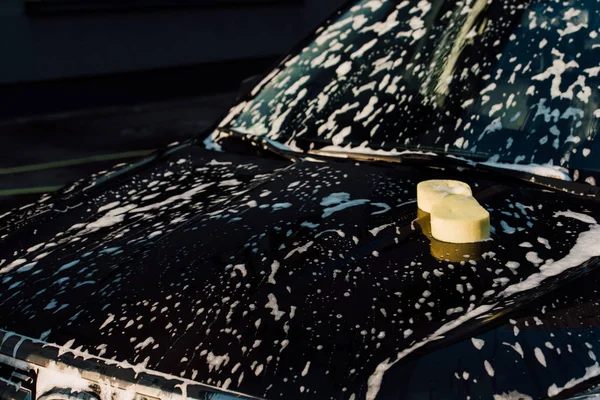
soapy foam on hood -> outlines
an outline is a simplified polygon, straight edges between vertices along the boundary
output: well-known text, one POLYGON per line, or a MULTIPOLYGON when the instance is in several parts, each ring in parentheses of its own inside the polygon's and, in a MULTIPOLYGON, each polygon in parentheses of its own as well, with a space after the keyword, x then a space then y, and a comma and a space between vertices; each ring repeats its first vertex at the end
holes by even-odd
MULTIPOLYGON (((593 217, 585 214, 569 211, 554 212, 554 218, 565 217, 575 219, 585 223, 591 223, 590 229, 581 233, 576 242, 567 255, 558 261, 549 261, 540 268, 540 272, 531 275, 523 281, 507 287, 497 295, 497 298, 509 297, 522 292, 534 289, 546 279, 556 276, 569 269, 577 267, 595 257, 600 257, 600 246, 596 246, 600 241, 600 226, 593 217)), ((380 363, 368 379, 367 400, 374 400, 378 393, 382 382, 383 376, 392 366, 417 349, 443 337, 448 332, 468 321, 482 316, 493 309, 497 303, 489 305, 482 305, 470 310, 456 319, 445 324, 422 341, 417 343, 398 353, 393 361, 388 359, 380 363)), ((586 376, 568 383, 564 388, 551 387, 548 391, 549 395, 554 395, 567 388, 590 377, 600 375, 600 368, 596 364, 586 370, 586 376)), ((536 353, 538 360, 542 358, 536 353)))

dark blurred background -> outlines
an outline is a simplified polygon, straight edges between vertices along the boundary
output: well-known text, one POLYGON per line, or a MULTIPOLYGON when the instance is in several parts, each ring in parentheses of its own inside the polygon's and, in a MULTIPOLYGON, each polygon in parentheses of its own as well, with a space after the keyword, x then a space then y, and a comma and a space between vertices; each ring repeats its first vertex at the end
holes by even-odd
POLYGON ((341 5, 345 0, 1 0, 0 8, 0 211, 30 201, 67 183, 120 162, 132 161, 155 149, 202 131, 223 114, 233 102, 243 81, 262 74, 341 5))

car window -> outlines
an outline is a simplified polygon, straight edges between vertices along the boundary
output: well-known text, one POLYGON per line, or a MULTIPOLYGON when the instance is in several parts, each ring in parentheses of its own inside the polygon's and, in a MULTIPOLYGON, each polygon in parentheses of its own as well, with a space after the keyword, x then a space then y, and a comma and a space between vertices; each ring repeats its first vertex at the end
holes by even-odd
POLYGON ((474 159, 527 164, 547 164, 591 171, 600 171, 600 141, 594 141, 600 116, 599 74, 600 42, 598 35, 600 5, 596 0, 538 1, 504 0, 423 1, 362 0, 350 5, 315 35, 313 39, 274 70, 255 88, 250 99, 236 106, 221 125, 252 135, 257 135, 283 143, 295 150, 342 148, 349 152, 417 150, 444 152, 474 159))

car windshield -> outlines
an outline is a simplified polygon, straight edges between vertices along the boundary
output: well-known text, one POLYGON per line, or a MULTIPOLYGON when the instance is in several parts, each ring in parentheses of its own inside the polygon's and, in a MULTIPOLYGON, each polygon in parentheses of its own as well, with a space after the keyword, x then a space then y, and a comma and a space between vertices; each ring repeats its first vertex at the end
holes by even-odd
POLYGON ((507 0, 421 1, 361 0, 348 5, 294 53, 282 62, 253 90, 249 98, 236 106, 220 125, 245 134, 261 136, 297 151, 324 149, 344 152, 393 154, 402 151, 429 151, 454 155, 475 160, 519 164, 542 164, 568 168, 577 177, 579 170, 600 171, 600 140, 594 141, 600 115, 600 37, 600 4, 595 0, 539 1, 507 0))

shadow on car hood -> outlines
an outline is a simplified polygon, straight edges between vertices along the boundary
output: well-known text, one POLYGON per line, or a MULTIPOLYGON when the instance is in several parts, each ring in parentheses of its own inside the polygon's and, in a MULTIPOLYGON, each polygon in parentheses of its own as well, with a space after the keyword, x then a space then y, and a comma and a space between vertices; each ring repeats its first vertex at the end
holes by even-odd
POLYGON ((161 372, 262 397, 373 398, 379 391, 382 378, 391 367, 397 368, 436 349, 497 326, 502 316, 583 274, 597 261, 595 241, 600 240, 599 203, 516 183, 491 181, 484 176, 435 169, 333 162, 291 162, 182 147, 136 173, 115 177, 72 196, 68 188, 61 196, 3 215, 0 274, 0 329, 19 333, 105 359, 116 359, 161 372), (490 211, 493 230, 491 239, 468 257, 457 256, 450 245, 432 243, 417 225, 416 183, 431 178, 455 178, 469 183, 480 203, 490 211))

